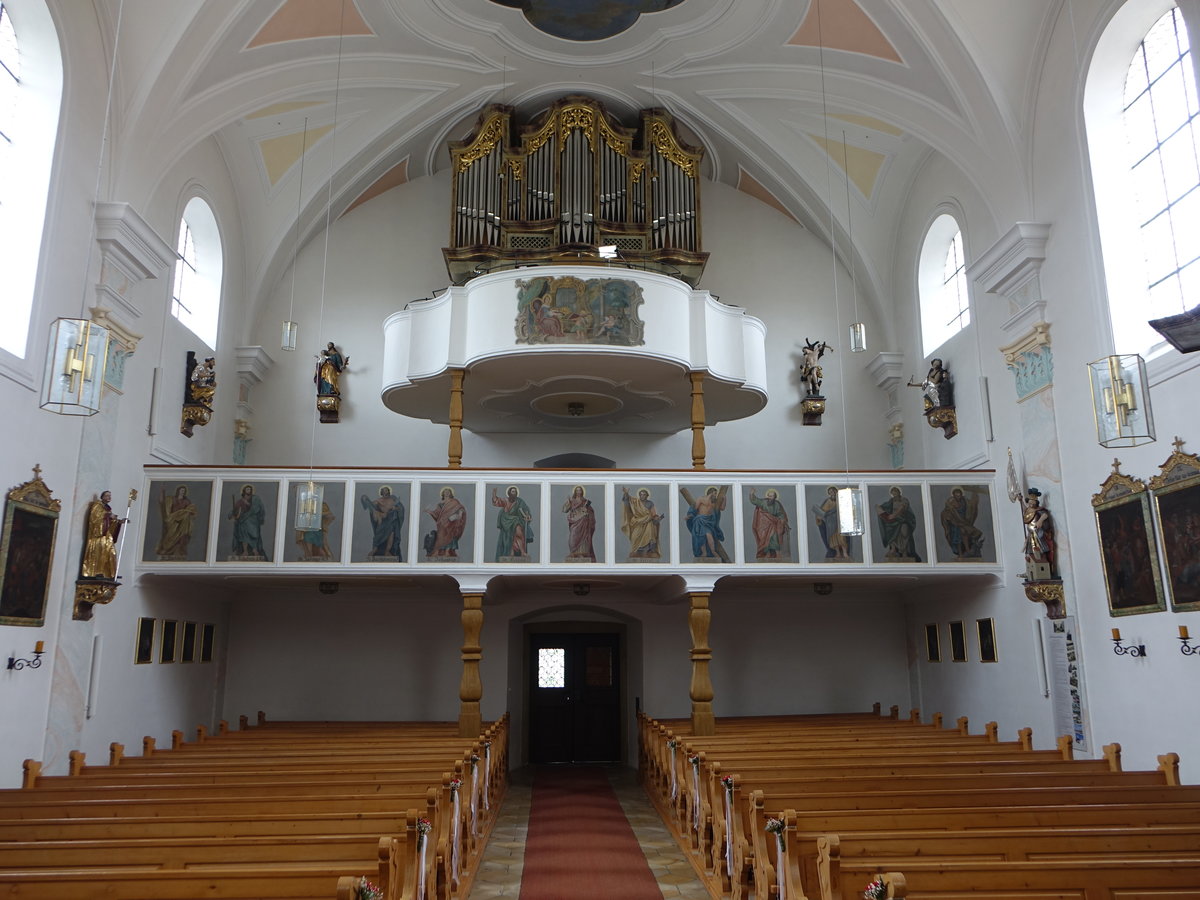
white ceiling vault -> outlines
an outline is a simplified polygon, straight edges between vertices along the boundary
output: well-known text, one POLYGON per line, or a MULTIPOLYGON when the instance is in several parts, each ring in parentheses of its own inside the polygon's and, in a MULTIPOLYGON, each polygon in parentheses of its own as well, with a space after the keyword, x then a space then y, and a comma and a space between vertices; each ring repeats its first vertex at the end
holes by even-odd
MULTIPOLYGON (((1016 221, 1028 204, 1028 177, 1022 169, 1033 95, 1050 26, 1064 8, 1059 0, 690 0, 640 17, 627 29, 603 40, 571 41, 537 30, 521 10, 486 0, 123 0, 115 115, 124 128, 120 170, 113 173, 114 194, 133 203, 186 152, 211 135, 225 154, 241 204, 251 304, 271 290, 290 261, 297 230, 305 241, 323 227, 328 196, 334 217, 384 190, 448 167, 447 139, 464 137, 486 103, 506 103, 529 115, 570 91, 593 95, 629 123, 638 109, 662 105, 707 150, 705 174, 770 204, 829 242, 832 213, 837 251, 855 266, 866 299, 885 305, 896 219, 915 174, 932 153, 946 157, 989 197, 1008 198, 1013 208, 993 210, 1016 221), (302 203, 297 203, 302 143, 306 148, 302 203), (845 237, 848 211, 854 236, 853 254, 845 237)), ((108 35, 115 35, 121 0, 96 0, 108 35)))

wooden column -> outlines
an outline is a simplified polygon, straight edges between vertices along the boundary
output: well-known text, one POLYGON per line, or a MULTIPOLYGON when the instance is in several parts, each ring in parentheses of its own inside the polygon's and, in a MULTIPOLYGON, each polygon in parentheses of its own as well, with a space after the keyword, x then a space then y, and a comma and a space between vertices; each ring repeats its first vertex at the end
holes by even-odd
POLYGON ((450 432, 448 446, 448 468, 461 468, 463 451, 462 436, 463 408, 463 386, 465 375, 465 370, 454 368, 451 372, 451 385, 449 409, 449 420, 450 432))
POLYGON ((692 663, 692 673, 690 689, 692 731, 696 736, 715 735, 715 722, 712 710, 713 689, 708 668, 712 657, 711 649, 708 645, 708 635, 711 617, 708 592, 691 592, 690 597, 689 625, 692 638, 692 647, 690 656, 692 663))
POLYGON ((706 448, 704 436, 705 416, 703 393, 703 385, 704 373, 697 371, 688 373, 691 383, 691 426, 693 435, 692 444, 692 459, 693 469, 700 470, 705 469, 706 448))
POLYGON ((483 621, 483 593, 464 593, 461 617, 464 633, 464 643, 461 649, 463 666, 460 690, 459 736, 469 738, 480 735, 482 722, 480 708, 482 689, 479 666, 482 655, 480 638, 483 621))

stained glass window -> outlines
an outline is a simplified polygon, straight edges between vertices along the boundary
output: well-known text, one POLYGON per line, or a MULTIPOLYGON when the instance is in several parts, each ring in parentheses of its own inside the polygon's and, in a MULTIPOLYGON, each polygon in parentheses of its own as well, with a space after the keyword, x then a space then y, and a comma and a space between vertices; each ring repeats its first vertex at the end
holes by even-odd
POLYGON ((538 688, 565 688, 565 668, 566 656, 564 648, 539 648, 538 655, 538 688))

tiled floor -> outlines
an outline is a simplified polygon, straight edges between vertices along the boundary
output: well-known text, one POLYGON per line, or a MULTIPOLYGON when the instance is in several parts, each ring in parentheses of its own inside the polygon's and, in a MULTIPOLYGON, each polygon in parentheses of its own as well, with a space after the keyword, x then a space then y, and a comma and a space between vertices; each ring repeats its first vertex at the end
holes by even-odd
MULTIPOLYGON (((632 769, 614 768, 609 773, 610 780, 666 900, 708 900, 709 895, 641 788, 632 769)), ((523 858, 530 806, 531 774, 527 771, 513 772, 505 799, 472 887, 469 900, 487 900, 519 897, 523 858)))

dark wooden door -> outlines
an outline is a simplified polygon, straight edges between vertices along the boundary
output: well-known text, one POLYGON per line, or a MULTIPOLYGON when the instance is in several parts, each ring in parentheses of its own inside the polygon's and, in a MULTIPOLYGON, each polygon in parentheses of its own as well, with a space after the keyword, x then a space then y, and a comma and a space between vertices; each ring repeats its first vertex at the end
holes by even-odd
POLYGON ((621 756, 620 713, 620 635, 616 633, 535 633, 530 635, 530 732, 529 755, 531 763, 620 761, 621 756))

